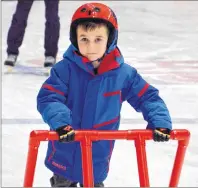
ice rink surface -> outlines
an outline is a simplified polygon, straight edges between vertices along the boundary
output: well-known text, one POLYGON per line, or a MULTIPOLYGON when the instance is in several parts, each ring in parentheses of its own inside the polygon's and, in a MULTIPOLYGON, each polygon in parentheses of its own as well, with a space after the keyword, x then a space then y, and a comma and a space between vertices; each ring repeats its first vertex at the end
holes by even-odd
MULTIPOLYGON (((133 1, 112 1, 110 2, 102 1, 113 8, 117 16, 119 25, 119 39, 118 44, 121 51, 125 58, 126 63, 130 64, 135 67, 142 76, 151 84, 160 90, 160 95, 166 103, 171 114, 174 129, 188 129, 191 133, 191 139, 184 163, 180 180, 179 186, 194 187, 198 186, 198 84, 198 2, 194 1, 147 1, 143 2, 133 1)), ((36 97, 39 90, 46 77, 24 74, 6 75, 2 75, 2 184, 3 187, 18 187, 23 185, 29 134, 32 130, 45 130, 49 127, 42 122, 40 115, 36 109, 36 97)), ((111 162, 109 175, 105 182, 106 186, 118 187, 131 186, 139 186, 138 174, 136 160, 135 148, 133 142, 123 141, 117 141, 111 162)), ((44 2, 40 1, 35 1, 30 14, 23 44, 20 49, 20 60, 28 64, 42 64, 43 60, 44 25, 45 21, 44 14, 44 2)), ((170 176, 176 150, 177 142, 173 141, 164 144, 151 142, 147 142, 147 152, 150 181, 150 186, 168 186, 170 176)), ((59 7, 61 8, 59 13, 61 25, 58 59, 59 61, 70 43, 69 38, 69 28, 71 17, 76 8, 85 1, 77 2, 61 1, 59 7)), ((131 129, 141 129, 145 128, 146 124, 141 114, 134 111, 128 103, 124 103, 121 113, 121 122, 120 129, 124 130, 131 129)), ((39 187, 45 187, 50 186, 49 179, 52 174, 43 164, 46 151, 46 143, 42 143, 40 147, 35 176, 34 186, 39 187)), ((16 6, 16 0, 15 1, 2 2, 2 64, 6 57, 6 47, 7 32, 10 25, 11 19, 16 6)))

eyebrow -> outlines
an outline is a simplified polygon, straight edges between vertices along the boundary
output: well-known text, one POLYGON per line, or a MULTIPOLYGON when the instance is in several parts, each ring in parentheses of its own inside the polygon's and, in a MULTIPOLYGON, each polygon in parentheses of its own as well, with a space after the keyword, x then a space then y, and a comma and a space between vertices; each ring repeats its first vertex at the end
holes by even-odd
MULTIPOLYGON (((79 36, 81 37, 86 37, 88 36, 83 34, 81 35, 79 36)), ((102 38, 103 38, 103 36, 97 36, 95 37, 102 38)))
POLYGON ((86 37, 86 35, 82 35, 84 34, 80 35, 80 37, 86 37))

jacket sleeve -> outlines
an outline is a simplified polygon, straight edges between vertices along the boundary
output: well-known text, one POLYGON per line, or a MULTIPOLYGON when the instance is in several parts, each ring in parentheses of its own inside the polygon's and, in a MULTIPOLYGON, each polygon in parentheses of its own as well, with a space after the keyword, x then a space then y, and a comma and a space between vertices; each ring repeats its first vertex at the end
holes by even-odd
POLYGON ((123 100, 127 100, 128 103, 138 112, 142 112, 144 119, 148 122, 147 129, 155 129, 156 127, 161 128, 167 128, 172 129, 172 124, 170 115, 166 105, 159 95, 159 91, 157 89, 150 85, 138 74, 136 69, 132 68, 132 70, 129 75, 126 86, 123 92, 123 100))
POLYGON ((61 126, 69 124, 72 124, 72 114, 70 109, 66 106, 66 102, 68 93, 68 88, 69 72, 68 68, 63 67, 61 67, 65 69, 63 71, 60 66, 55 65, 51 70, 50 76, 43 84, 38 94, 37 99, 37 108, 41 115, 44 121, 44 122, 48 124, 52 130, 54 130, 61 126), (61 71, 64 72, 64 77, 63 76, 60 77, 60 75, 61 71), (64 80, 60 78, 63 77, 64 79, 64 80))

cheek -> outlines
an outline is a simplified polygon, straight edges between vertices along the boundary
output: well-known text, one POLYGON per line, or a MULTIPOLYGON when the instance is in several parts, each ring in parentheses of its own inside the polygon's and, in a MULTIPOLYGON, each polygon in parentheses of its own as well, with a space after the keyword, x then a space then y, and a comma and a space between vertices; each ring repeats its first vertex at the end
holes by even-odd
POLYGON ((80 53, 82 54, 86 53, 86 46, 82 44, 79 43, 78 46, 80 53))
POLYGON ((100 44, 99 48, 101 52, 105 52, 107 47, 107 44, 105 43, 101 45, 100 44))

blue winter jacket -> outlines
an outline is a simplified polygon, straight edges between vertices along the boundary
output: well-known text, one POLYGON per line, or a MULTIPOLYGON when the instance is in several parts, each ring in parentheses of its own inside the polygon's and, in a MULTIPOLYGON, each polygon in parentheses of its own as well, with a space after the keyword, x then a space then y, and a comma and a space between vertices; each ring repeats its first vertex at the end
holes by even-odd
MULTIPOLYGON (((137 112, 142 112, 144 118, 148 123, 147 128, 163 127, 171 129, 171 121, 168 110, 165 104, 158 94, 158 90, 149 84, 137 73, 136 69, 125 63, 123 57, 117 47, 106 55, 102 61, 98 70, 98 75, 94 74, 93 68, 86 58, 83 58, 75 52, 75 49, 72 44, 65 53, 63 59, 52 68, 50 77, 45 81, 40 90, 37 99, 37 107, 42 116, 43 120, 49 125, 52 131, 61 126, 70 124, 76 130, 84 130, 88 129, 99 130, 115 130, 119 129, 120 119, 120 113, 123 101, 127 101, 137 112)), ((80 145, 78 142, 66 143, 61 143, 58 141, 49 141, 45 163, 48 168, 55 173, 63 176, 71 181, 83 183, 82 174, 82 166, 80 145)), ((109 164, 114 145, 114 141, 106 141, 101 141, 93 142, 93 158, 94 180, 95 183, 101 182, 105 180, 108 174, 109 164)))

